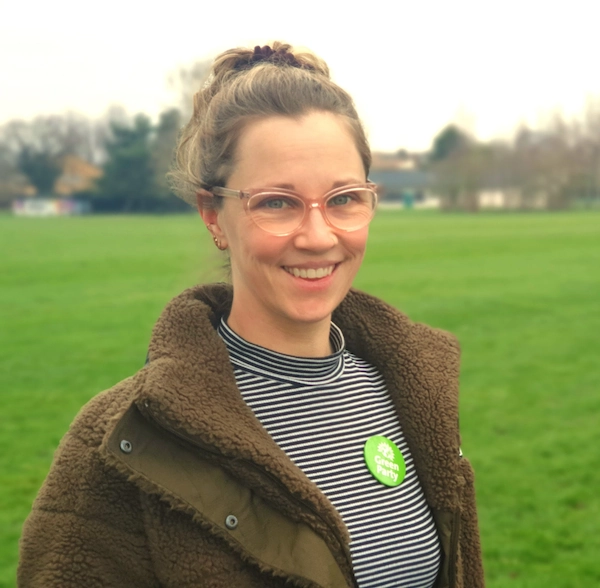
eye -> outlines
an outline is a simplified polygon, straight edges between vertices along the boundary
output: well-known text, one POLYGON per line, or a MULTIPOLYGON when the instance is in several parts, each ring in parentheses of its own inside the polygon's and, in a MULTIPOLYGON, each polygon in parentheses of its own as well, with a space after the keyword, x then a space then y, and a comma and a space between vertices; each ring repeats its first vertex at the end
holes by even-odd
POLYGON ((328 200, 328 206, 343 206, 348 204, 357 199, 355 194, 351 193, 345 193, 334 196, 328 200))
POLYGON ((273 209, 281 209, 285 207, 291 205, 282 198, 273 197, 264 200, 261 204, 262 207, 273 209))
POLYGON ((295 209, 302 206, 294 197, 275 193, 261 193, 252 197, 249 201, 250 209, 256 211, 260 210, 266 212, 270 211, 274 212, 278 211, 295 209))

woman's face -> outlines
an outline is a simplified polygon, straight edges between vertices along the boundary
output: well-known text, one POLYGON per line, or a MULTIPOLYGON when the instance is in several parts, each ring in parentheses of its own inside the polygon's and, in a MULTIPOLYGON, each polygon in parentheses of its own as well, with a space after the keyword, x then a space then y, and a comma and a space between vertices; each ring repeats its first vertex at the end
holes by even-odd
MULTIPOLYGON (((219 211, 201 211, 204 221, 221 241, 221 246, 229 248, 234 297, 229 323, 240 335, 252 340, 248 335, 251 330, 273 328, 292 332, 302 324, 325 322, 329 324, 332 312, 346 295, 363 260, 369 227, 350 232, 341 231, 327 225, 319 208, 312 208, 303 224, 293 235, 275 236, 259 228, 246 213, 241 200, 226 198, 219 211)), ((273 187, 289 188, 309 200, 319 199, 334 187, 366 182, 364 168, 353 137, 342 118, 327 112, 313 112, 297 119, 280 116, 262 119, 249 124, 241 134, 237 148, 235 167, 226 187, 239 190, 273 187)))

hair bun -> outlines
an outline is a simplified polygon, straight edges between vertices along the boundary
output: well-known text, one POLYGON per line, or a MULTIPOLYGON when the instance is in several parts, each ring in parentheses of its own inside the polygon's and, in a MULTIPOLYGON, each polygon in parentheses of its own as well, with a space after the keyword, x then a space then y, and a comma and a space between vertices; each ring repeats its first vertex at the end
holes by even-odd
POLYGON ((290 46, 285 44, 282 44, 278 46, 276 45, 274 51, 268 44, 262 47, 258 46, 254 46, 254 51, 250 59, 251 64, 259 62, 280 63, 284 63, 294 67, 314 70, 313 66, 307 63, 303 63, 298 60, 293 53, 289 52, 290 46))
POLYGON ((242 71, 250 69, 255 65, 259 63, 268 63, 276 65, 284 65, 312 71, 320 70, 324 73, 328 74, 327 67, 319 67, 321 64, 311 62, 315 61, 314 56, 301 53, 295 55, 291 50, 291 45, 275 41, 272 47, 268 45, 260 46, 255 46, 253 51, 245 50, 237 55, 235 61, 232 65, 232 69, 236 71, 242 71))

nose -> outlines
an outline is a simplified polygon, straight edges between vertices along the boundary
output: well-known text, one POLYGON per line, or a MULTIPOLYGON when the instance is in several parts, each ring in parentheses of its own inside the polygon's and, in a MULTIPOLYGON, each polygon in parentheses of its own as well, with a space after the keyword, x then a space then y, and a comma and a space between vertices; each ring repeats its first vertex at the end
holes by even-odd
POLYGON ((295 243, 298 248, 305 249, 310 249, 316 251, 323 251, 328 250, 339 242, 335 229, 329 225, 326 221, 322 210, 318 203, 312 203, 308 208, 306 217, 302 225, 295 236, 295 243))

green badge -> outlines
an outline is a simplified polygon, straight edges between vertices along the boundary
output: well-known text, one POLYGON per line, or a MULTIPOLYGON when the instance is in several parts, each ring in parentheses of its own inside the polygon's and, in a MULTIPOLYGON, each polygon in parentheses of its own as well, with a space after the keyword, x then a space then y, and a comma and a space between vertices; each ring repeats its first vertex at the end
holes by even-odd
POLYGON ((390 440, 383 436, 372 436, 366 442, 364 448, 364 456, 367 467, 371 473, 378 481, 387 486, 394 487, 400 485, 405 477, 406 469, 405 463, 402 454, 396 445, 390 440))

